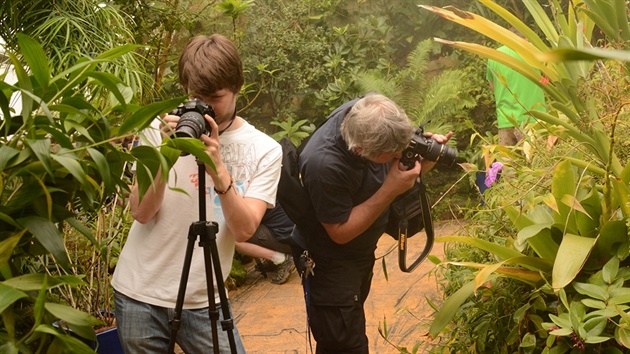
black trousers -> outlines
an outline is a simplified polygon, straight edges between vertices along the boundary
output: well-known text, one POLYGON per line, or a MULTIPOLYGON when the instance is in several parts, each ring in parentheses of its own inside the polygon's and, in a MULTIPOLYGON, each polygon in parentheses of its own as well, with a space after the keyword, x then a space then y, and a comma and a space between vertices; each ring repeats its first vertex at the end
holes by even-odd
POLYGON ((307 308, 311 330, 314 338, 317 342, 316 354, 332 353, 343 353, 364 354, 369 352, 368 339, 366 335, 366 325, 364 305, 370 290, 373 273, 374 255, 367 256, 360 259, 331 259, 314 254, 313 258, 316 264, 313 276, 308 277, 305 287, 307 294, 307 308))

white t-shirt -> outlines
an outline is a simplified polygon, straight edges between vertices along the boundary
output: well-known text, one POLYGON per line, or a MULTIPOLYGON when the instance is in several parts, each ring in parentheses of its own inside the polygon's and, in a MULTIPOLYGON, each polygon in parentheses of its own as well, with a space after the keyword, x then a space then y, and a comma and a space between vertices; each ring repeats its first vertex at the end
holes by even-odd
MULTIPOLYGON (((153 305, 170 308, 175 307, 180 283, 190 227, 193 222, 199 221, 198 166, 194 155, 181 156, 170 171, 167 187, 162 205, 152 220, 145 224, 134 221, 118 261, 111 283, 116 290, 133 299, 153 305)), ((234 181, 234 187, 240 195, 264 200, 270 207, 274 205, 279 178, 282 155, 281 147, 277 142, 245 121, 241 128, 221 134, 220 139, 222 159, 234 181)), ((227 278, 231 269, 235 243, 233 233, 227 228, 218 195, 214 192, 212 179, 205 173, 206 181, 206 220, 219 223, 216 241, 223 279, 227 278)), ((208 306, 205 265, 203 251, 196 237, 183 308, 194 309, 208 306)), ((161 142, 158 119, 144 133, 146 140, 140 143, 159 146, 161 142)), ((220 303, 213 266, 214 291, 215 303, 220 303)))

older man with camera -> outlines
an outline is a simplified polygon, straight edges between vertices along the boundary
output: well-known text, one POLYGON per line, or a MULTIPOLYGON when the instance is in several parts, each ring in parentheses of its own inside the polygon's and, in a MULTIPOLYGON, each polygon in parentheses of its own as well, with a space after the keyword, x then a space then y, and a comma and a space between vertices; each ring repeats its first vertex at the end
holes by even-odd
MULTIPOLYGON (((364 306, 370 290, 377 243, 384 231, 388 220, 388 206, 399 195, 412 187, 421 172, 426 173, 436 163, 419 157, 408 167, 400 163, 403 151, 408 147, 414 134, 414 127, 403 110, 387 97, 377 94, 371 94, 342 105, 331 114, 328 119, 312 136, 300 156, 300 168, 303 184, 311 200, 318 227, 296 229, 294 237, 306 239, 304 282, 310 328, 317 343, 316 353, 369 353, 364 306)), ((424 134, 439 143, 446 143, 453 134, 441 135, 424 134)))
MULTIPOLYGON (((209 304, 215 303, 222 323, 226 320, 224 315, 226 303, 222 303, 216 278, 225 280, 230 272, 236 242, 246 241, 256 231, 266 210, 274 206, 280 173, 282 152, 279 144, 237 115, 236 100, 243 83, 243 70, 240 58, 233 43, 222 35, 194 37, 184 49, 179 59, 179 81, 194 100, 158 121, 141 135, 143 143, 159 146, 165 136, 177 135, 201 139, 216 169, 199 165, 193 155, 180 156, 165 180, 159 175, 140 201, 135 185, 130 198, 132 214, 135 220, 120 256, 112 281, 115 292, 116 317, 123 349, 128 353, 166 353, 173 343, 171 323, 179 300, 178 292, 186 255, 186 244, 190 226, 198 220, 201 213, 200 206, 207 206, 205 220, 217 223, 216 244, 222 272, 214 277, 214 294, 208 292, 204 253, 200 247, 194 248, 189 269, 190 278, 183 301, 183 309, 174 339, 186 353, 208 353, 213 351, 215 339, 213 333, 216 328, 209 315, 209 304)), ((221 353, 245 353, 238 331, 234 327, 232 339, 222 328, 218 328, 217 341, 221 353)))

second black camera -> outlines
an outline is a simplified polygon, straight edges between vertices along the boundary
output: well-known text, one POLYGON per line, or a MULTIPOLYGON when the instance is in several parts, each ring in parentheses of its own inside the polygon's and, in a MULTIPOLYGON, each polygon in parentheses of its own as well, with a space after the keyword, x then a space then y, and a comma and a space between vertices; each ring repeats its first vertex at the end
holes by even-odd
POLYGON ((455 162, 457 155, 457 149, 450 147, 446 144, 442 144, 431 138, 424 136, 424 131, 422 125, 416 129, 408 146, 402 153, 400 161, 407 169, 411 169, 415 166, 415 161, 420 161, 419 157, 441 164, 448 166, 450 166, 455 162))
POLYGON ((211 131, 211 127, 204 117, 206 114, 215 119, 215 114, 214 109, 209 105, 199 100, 191 100, 178 106, 171 114, 179 116, 180 118, 176 126, 175 133, 175 137, 181 137, 200 138, 202 134, 210 135, 211 131))

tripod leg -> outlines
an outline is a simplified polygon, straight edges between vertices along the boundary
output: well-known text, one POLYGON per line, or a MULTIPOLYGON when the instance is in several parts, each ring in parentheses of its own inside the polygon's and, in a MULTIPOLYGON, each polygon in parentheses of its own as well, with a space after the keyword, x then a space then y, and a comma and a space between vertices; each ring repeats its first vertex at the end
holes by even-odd
POLYGON ((222 329, 227 332, 232 354, 236 354, 236 346, 234 334, 234 323, 231 317, 229 303, 227 297, 226 290, 221 270, 221 266, 216 243, 216 236, 210 243, 210 249, 212 256, 212 261, 216 272, 217 286, 221 303, 221 308, 224 320, 221 323, 222 329))
POLYGON ((174 316, 171 322, 171 335, 169 345, 168 353, 174 353, 174 348, 178 331, 181 326, 181 318, 184 299, 185 298, 186 286, 188 282, 189 275, 195 241, 196 239, 195 227, 193 223, 189 229, 188 239, 185 256, 184 263, 182 270, 182 274, 178 291, 178 295, 174 312, 174 316))
MULTIPOLYGON (((216 323, 219 318, 219 314, 214 303, 214 285, 212 277, 213 273, 217 282, 217 290, 219 295, 223 319, 221 323, 222 330, 227 332, 231 353, 236 354, 236 344, 233 330, 234 326, 233 319, 231 319, 229 304, 226 293, 216 241, 216 231, 219 227, 213 222, 214 230, 208 222, 206 229, 205 237, 202 243, 204 249, 204 253, 206 269, 206 276, 208 287, 209 298, 211 297, 209 313, 213 324, 213 335, 218 338, 216 333, 217 329, 216 323)), ((215 352, 216 354, 219 347, 215 344, 215 352)))
MULTIPOLYGON (((205 271, 207 287, 207 291, 209 300, 209 307, 208 311, 209 315, 212 325, 212 335, 215 340, 214 341, 213 349, 215 354, 219 354, 218 337, 218 328, 217 323, 219 319, 219 313, 217 310, 215 301, 214 296, 214 290, 213 273, 211 259, 211 253, 208 247, 207 240, 202 240, 201 244, 203 247, 205 266, 206 271, 205 271)), ((222 274, 217 273, 217 277, 222 277, 222 274)))

